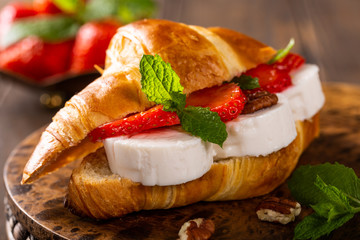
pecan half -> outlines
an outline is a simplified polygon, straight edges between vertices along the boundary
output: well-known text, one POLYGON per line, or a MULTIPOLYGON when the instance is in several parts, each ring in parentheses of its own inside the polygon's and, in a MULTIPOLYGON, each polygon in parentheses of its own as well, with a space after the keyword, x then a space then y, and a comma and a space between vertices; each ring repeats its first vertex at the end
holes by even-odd
POLYGON ((178 234, 180 240, 205 240, 209 239, 214 232, 215 230, 215 225, 213 221, 211 220, 206 219, 202 218, 197 218, 184 223, 181 228, 178 234))
POLYGON ((258 218, 263 221, 276 222, 283 223, 281 224, 286 224, 290 222, 295 220, 295 217, 299 215, 301 211, 301 205, 297 202, 286 199, 282 199, 275 197, 270 197, 265 199, 257 206, 256 211, 258 218))
POLYGON ((251 93, 247 95, 248 101, 245 105, 243 110, 242 113, 245 114, 253 113, 264 108, 266 108, 274 105, 278 102, 278 98, 276 94, 270 93, 266 91, 256 91, 258 92, 251 93))

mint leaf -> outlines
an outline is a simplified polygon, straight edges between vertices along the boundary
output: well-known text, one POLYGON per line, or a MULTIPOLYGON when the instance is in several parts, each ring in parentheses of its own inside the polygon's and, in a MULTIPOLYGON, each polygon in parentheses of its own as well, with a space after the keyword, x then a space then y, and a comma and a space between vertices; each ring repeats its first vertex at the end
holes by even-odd
POLYGON ((208 108, 197 107, 189 106, 182 111, 178 112, 178 115, 182 126, 185 131, 189 132, 195 136, 200 137, 203 141, 207 141, 212 142, 221 146, 227 137, 226 126, 221 120, 218 114, 209 110, 208 108))
POLYGON ((336 163, 334 164, 326 163, 321 165, 311 166, 312 165, 301 166, 293 173, 291 178, 288 181, 288 185, 292 195, 296 199, 303 204, 308 205, 314 205, 322 201, 322 199, 327 199, 326 194, 314 185, 317 175, 327 184, 331 185, 341 190, 345 194, 350 197, 351 202, 353 202, 352 198, 356 199, 360 199, 360 181, 356 175, 353 169, 345 167, 346 166, 336 163))
POLYGON ((240 77, 237 77, 232 80, 232 82, 236 84, 243 90, 249 90, 253 89, 258 88, 260 87, 259 83, 258 78, 242 74, 240 77))
POLYGON ((294 45, 295 44, 295 40, 292 38, 291 38, 287 46, 283 49, 278 50, 274 57, 270 60, 269 59, 268 64, 272 64, 279 60, 280 59, 286 56, 294 45))
MULTIPOLYGON (((314 184, 317 187, 325 194, 327 198, 326 200, 326 204, 329 210, 327 216, 323 216, 325 217, 329 220, 331 220, 339 215, 346 213, 353 212, 353 207, 350 205, 349 200, 345 194, 342 191, 335 187, 331 185, 326 184, 319 176, 317 176, 314 184), (331 203, 332 206, 330 207, 329 203, 331 203)), ((313 209, 317 212, 315 208, 313 206, 313 209)), ((321 200, 325 202, 325 199, 321 200)))
MULTIPOLYGON (((323 202, 315 205, 310 205, 317 214, 322 217, 326 219, 328 219, 330 215, 332 216, 333 214, 329 214, 330 212, 333 213, 335 212, 335 208, 333 203, 327 202, 323 202)), ((342 212, 341 214, 343 214, 342 212)), ((336 215, 338 215, 337 213, 336 215)))
POLYGON ((33 17, 29 17, 25 19, 16 21, 14 22, 9 31, 2 39, 1 45, 5 47, 9 46, 29 36, 37 36, 45 41, 50 42, 61 41, 75 37, 76 34, 80 26, 73 18, 66 16, 58 16, 60 15, 52 16, 47 15, 40 17, 39 16, 33 17))
POLYGON ((141 79, 142 90, 147 96, 149 100, 155 102, 155 103, 164 105, 164 110, 169 110, 173 111, 182 109, 185 107, 185 103, 186 95, 182 93, 184 89, 180 83, 180 79, 176 73, 172 69, 169 63, 165 63, 159 55, 154 56, 150 55, 143 55, 143 56, 140 62, 140 71, 142 76, 141 79))
POLYGON ((306 217, 296 226, 295 230, 294 239, 312 239, 314 240, 319 238, 324 235, 328 234, 341 226, 345 223, 352 218, 353 218, 354 214, 346 214, 336 219, 336 221, 327 221, 327 219, 320 216, 316 214, 313 214, 306 217))

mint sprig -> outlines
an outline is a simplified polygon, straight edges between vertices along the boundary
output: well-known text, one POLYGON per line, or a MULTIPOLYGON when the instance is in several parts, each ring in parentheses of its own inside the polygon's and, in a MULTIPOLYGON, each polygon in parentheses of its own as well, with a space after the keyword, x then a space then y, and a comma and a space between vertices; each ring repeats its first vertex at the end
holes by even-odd
POLYGON ((288 183, 289 188, 293 197, 303 204, 312 207, 315 213, 306 217, 296 226, 295 231, 294 239, 317 239, 323 235, 328 234, 335 229, 341 226, 353 217, 355 213, 360 212, 360 180, 352 169, 337 163, 334 164, 326 163, 321 165, 313 166, 308 165, 299 167, 293 174, 288 183))
POLYGON ((292 38, 291 38, 287 46, 283 49, 278 50, 274 57, 267 62, 267 64, 272 64, 279 60, 280 59, 286 56, 290 51, 295 44, 295 40, 292 38))
POLYGON ((37 36, 44 40, 48 42, 62 41, 63 40, 74 38, 80 26, 80 24, 70 17, 61 15, 54 15, 56 16, 29 17, 22 20, 15 21, 12 25, 9 31, 2 39, 1 46, 7 47, 29 36, 37 36))
POLYGON ((240 77, 235 77, 231 82, 235 83, 236 84, 243 90, 249 90, 257 88, 261 87, 260 86, 258 78, 242 74, 240 77))
POLYGON ((190 106, 185 108, 186 100, 186 96, 183 92, 184 88, 180 83, 180 78, 172 68, 169 63, 164 62, 159 55, 143 55, 143 56, 140 62, 140 67, 142 91, 146 94, 149 100, 164 106, 164 111, 169 111, 176 112, 179 117, 182 128, 193 135, 199 137, 204 141, 208 141, 222 146, 227 137, 226 126, 221 120, 218 114, 209 110, 209 108, 196 107, 190 106))

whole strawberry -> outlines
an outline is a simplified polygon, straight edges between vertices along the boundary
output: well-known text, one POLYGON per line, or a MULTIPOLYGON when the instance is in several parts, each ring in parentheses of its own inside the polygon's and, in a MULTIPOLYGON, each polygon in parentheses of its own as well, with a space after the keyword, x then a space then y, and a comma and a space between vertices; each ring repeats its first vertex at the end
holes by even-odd
MULTIPOLYGON (((11 26, 13 22, 17 19, 33 16, 39 14, 34 10, 30 4, 18 2, 14 2, 8 4, 0 10, 0 39, 7 33, 11 26)), ((3 48, 0 44, 0 50, 3 48)))
POLYGON ((60 74, 81 74, 94 71, 94 65, 104 66, 106 51, 112 37, 120 26, 120 21, 135 20, 151 16, 155 8, 154 0, 144 0, 130 5, 123 1, 107 1, 104 8, 104 0, 78 0, 74 1, 44 0, 32 0, 32 4, 19 2, 6 5, 0 12, 0 70, 23 76, 30 80, 35 81, 52 80, 47 78, 58 74, 60 80, 66 78, 60 74))
POLYGON ((18 2, 14 2, 8 4, 1 9, 0 14, 0 20, 1 24, 9 24, 13 22, 17 19, 36 15, 37 11, 33 9, 32 5, 26 3, 18 2))
POLYGON ((109 44, 111 39, 121 25, 117 21, 109 20, 104 21, 96 22, 90 22, 83 25, 79 30, 76 36, 75 43, 73 51, 72 61, 70 70, 74 73, 79 73, 93 70, 95 65, 103 66, 105 62, 106 50, 109 44))
POLYGON ((0 68, 10 71, 39 82, 51 76, 66 72, 69 66, 69 57, 72 49, 73 41, 66 41, 58 43, 46 43, 38 37, 28 37, 5 49, 4 51, 0 52, 0 68))

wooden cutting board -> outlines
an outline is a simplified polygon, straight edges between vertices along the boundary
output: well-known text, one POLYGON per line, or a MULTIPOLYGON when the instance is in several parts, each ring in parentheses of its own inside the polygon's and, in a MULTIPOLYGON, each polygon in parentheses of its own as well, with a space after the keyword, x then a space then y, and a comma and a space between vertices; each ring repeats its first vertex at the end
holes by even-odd
MULTIPOLYGON (((72 168, 78 163, 73 163, 53 173, 30 185, 20 185, 21 176, 23 168, 39 139, 42 129, 39 129, 19 144, 14 150, 8 159, 4 171, 4 177, 10 208, 17 219, 35 238, 43 239, 176 239, 179 230, 183 223, 191 219, 200 217, 212 219, 216 226, 215 232, 212 239, 292 239, 294 227, 305 216, 311 213, 311 209, 305 208, 295 222, 285 225, 264 222, 258 221, 255 210, 262 197, 247 200, 209 203, 203 202, 175 209, 146 211, 130 214, 124 217, 105 221, 96 221, 75 216, 62 206, 72 168)), ((299 164, 315 164, 327 162, 338 162, 354 169, 359 176, 360 172, 360 87, 352 85, 329 83, 324 85, 327 102, 321 113, 321 133, 319 138, 314 141, 301 157, 299 164)), ((343 226, 331 234, 325 239, 360 239, 360 216, 358 215, 343 226)), ((285 183, 270 194, 281 197, 291 197, 285 183)))

